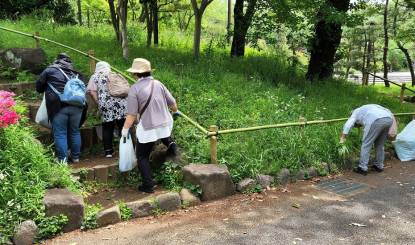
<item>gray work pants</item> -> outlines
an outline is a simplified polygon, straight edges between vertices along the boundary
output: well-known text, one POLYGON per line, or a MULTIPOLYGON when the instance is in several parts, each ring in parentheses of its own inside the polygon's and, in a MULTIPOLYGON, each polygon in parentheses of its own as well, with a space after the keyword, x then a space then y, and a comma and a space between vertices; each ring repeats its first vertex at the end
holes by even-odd
POLYGON ((384 145, 388 135, 389 130, 392 124, 392 119, 387 117, 381 118, 374 121, 370 128, 369 132, 364 136, 361 149, 359 167, 367 172, 368 168, 368 164, 370 156, 370 152, 373 145, 375 146, 376 154, 376 159, 375 164, 378 168, 383 169, 384 167, 384 145))

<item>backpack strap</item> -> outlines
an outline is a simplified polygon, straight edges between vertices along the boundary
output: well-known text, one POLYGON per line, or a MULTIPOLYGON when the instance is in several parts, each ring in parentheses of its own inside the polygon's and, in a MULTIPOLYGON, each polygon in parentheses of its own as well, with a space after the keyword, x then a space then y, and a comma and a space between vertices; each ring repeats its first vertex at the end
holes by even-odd
POLYGON ((58 95, 61 95, 61 93, 54 87, 49 83, 46 84, 58 95))
POLYGON ((146 110, 152 98, 154 86, 154 82, 152 79, 151 84, 151 89, 150 94, 147 100, 145 105, 144 106, 140 111, 139 113, 140 117, 140 120, 143 114, 146 110))
POLYGON ((58 66, 53 66, 60 71, 65 77, 67 80, 71 80, 70 79, 66 73, 58 66))

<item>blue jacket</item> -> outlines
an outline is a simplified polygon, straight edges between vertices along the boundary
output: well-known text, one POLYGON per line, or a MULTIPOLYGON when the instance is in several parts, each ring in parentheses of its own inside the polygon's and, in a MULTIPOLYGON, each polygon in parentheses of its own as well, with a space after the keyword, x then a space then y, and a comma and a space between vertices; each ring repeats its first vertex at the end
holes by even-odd
MULTIPOLYGON (((40 93, 45 93, 46 105, 48 113, 48 117, 51 122, 55 115, 64 107, 69 105, 60 102, 58 95, 47 85, 50 84, 60 92, 63 92, 65 86, 67 81, 66 77, 62 73, 56 66, 58 66, 70 77, 74 75, 78 75, 81 80, 85 82, 83 78, 82 74, 70 68, 56 64, 53 64, 45 69, 40 75, 36 83, 36 91, 40 93)), ((84 110, 81 122, 81 126, 86 118, 86 106, 84 110)))

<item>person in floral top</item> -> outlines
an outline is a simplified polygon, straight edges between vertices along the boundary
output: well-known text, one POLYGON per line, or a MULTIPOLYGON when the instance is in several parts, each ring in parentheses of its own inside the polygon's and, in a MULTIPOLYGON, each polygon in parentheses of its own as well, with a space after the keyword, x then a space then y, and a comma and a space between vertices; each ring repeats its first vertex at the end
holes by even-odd
POLYGON ((120 97, 115 97, 110 95, 108 87, 108 76, 111 71, 110 66, 107 62, 100 61, 96 64, 96 68, 95 73, 91 77, 87 89, 92 98, 97 102, 99 111, 101 115, 102 119, 103 139, 105 155, 106 157, 111 158, 114 152, 113 145, 113 140, 114 130, 117 126, 120 132, 125 121, 127 99, 120 97))

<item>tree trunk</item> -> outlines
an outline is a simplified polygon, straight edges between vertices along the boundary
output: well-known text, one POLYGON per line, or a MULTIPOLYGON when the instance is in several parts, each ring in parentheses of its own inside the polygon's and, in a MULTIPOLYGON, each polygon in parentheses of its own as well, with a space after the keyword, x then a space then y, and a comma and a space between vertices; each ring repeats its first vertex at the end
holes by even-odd
POLYGON ((236 0, 234 10, 234 30, 231 51, 231 57, 239 57, 244 56, 246 37, 247 32, 252 20, 252 18, 255 12, 255 7, 258 0, 247 0, 248 4, 245 15, 244 12, 244 0, 236 0))
POLYGON ((200 4, 200 8, 198 5, 197 0, 191 0, 191 3, 193 10, 195 18, 195 22, 194 41, 193 48, 194 52, 194 56, 197 60, 199 58, 200 54, 201 33, 201 29, 202 19, 204 12, 207 7, 213 0, 202 0, 200 4))
POLYGON ((127 8, 128 4, 128 0, 118 0, 118 13, 121 23, 121 37, 122 51, 124 59, 128 59, 129 50, 128 47, 128 42, 127 23, 127 16, 128 10, 127 8))
POLYGON ((369 83, 369 76, 370 66, 372 50, 372 43, 371 38, 369 33, 369 35, 367 47, 367 51, 366 66, 366 70, 365 85, 368 85, 369 83))
POLYGON ((78 16, 78 22, 81 27, 83 25, 82 20, 82 7, 81 0, 77 0, 78 16))
POLYGON ((157 46, 159 43, 159 29, 158 20, 159 22, 158 7, 157 0, 152 0, 151 3, 151 9, 153 20, 152 27, 153 25, 153 41, 155 46, 157 46))
POLYGON ((376 54, 375 41, 374 39, 372 44, 373 48, 373 52, 372 54, 373 60, 373 73, 375 76, 373 76, 373 85, 375 85, 376 80, 376 70, 377 66, 376 61, 376 54))
POLYGON ((230 43, 231 35, 231 27, 232 11, 232 0, 228 0, 228 5, 227 3, 228 8, 227 15, 227 42, 230 43))
MULTIPOLYGON (((311 54, 308 69, 306 76, 307 80, 312 81, 330 78, 333 74, 335 55, 341 39, 342 34, 341 23, 328 20, 324 13, 325 9, 318 12, 318 21, 315 26, 315 33, 314 37, 311 41, 311 54)), ((326 3, 331 6, 336 10, 345 13, 347 12, 349 8, 350 0, 326 0, 326 3)))
POLYGON ((405 56, 407 63, 407 65, 410 71, 412 83, 412 86, 415 86, 415 78, 414 69, 412 65, 412 60, 410 55, 408 51, 408 49, 406 49, 400 41, 397 41, 397 45, 400 50, 402 51, 405 56))
POLYGON ((345 79, 348 80, 349 72, 350 74, 351 64, 351 60, 352 56, 351 58, 352 48, 352 43, 350 39, 348 49, 346 63, 347 61, 346 66, 345 79))
MULTIPOLYGON (((387 64, 388 50, 389 41, 388 30, 388 10, 389 0, 386 0, 386 2, 384 8, 384 19, 383 23, 384 31, 384 39, 383 66, 383 76, 386 80, 388 77, 388 62, 387 64)), ((388 87, 390 86, 389 82, 385 80, 385 86, 388 87)))
POLYGON ((365 84, 367 72, 366 69, 367 51, 368 47, 367 42, 367 34, 365 31, 364 38, 364 48, 362 60, 362 66, 361 70, 362 74, 362 84, 363 86, 367 84, 365 84))
POLYGON ((114 0, 108 0, 108 1, 110 12, 112 24, 115 32, 116 38, 119 41, 121 41, 121 37, 119 25, 119 17, 118 17, 115 9, 114 0))
POLYGON ((202 14, 198 14, 200 13, 196 14, 195 15, 195 24, 194 39, 194 43, 193 48, 194 52, 194 56, 197 60, 200 56, 200 52, 201 34, 201 28, 202 14))
POLYGON ((91 26, 90 19, 90 10, 88 7, 87 12, 87 26, 90 27, 91 26))
POLYGON ((149 6, 148 2, 144 2, 146 3, 143 3, 143 13, 145 17, 145 20, 147 32, 147 47, 150 47, 151 45, 153 32, 153 28, 152 13, 149 6))

